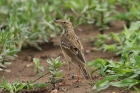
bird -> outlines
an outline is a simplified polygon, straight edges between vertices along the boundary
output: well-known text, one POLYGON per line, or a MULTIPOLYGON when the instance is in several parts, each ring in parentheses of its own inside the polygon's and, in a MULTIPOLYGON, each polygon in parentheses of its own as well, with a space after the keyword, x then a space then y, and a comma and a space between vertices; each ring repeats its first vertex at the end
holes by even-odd
POLYGON ((70 65, 72 64, 70 63, 76 63, 74 64, 78 65, 79 69, 78 73, 79 72, 77 81, 81 80, 80 79, 79 77, 80 73, 80 69, 82 71, 84 76, 87 80, 90 79, 91 79, 91 77, 89 73, 87 72, 86 67, 86 63, 85 56, 84 56, 82 43, 80 41, 79 37, 75 34, 74 29, 72 24, 69 20, 65 19, 57 19, 59 20, 54 20, 55 23, 59 24, 63 27, 63 31, 60 37, 60 46, 63 54, 66 61, 68 61, 68 67, 69 71, 71 69, 70 65))

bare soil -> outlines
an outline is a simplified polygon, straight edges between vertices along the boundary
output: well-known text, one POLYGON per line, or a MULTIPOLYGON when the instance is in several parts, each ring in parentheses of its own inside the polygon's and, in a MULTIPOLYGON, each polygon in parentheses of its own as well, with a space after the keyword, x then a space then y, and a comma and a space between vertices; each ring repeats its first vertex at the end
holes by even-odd
MULTIPOLYGON (((59 34, 58 36, 52 39, 51 42, 52 43, 48 43, 40 45, 40 46, 42 49, 42 51, 40 51, 32 47, 25 49, 18 53, 18 57, 13 61, 12 60, 12 64, 7 67, 4 72, 0 72, 0 80, 2 80, 2 76, 4 76, 8 82, 12 82, 16 80, 17 78, 19 81, 26 82, 32 80, 33 80, 39 77, 35 72, 34 69, 35 67, 32 61, 31 55, 32 56, 35 58, 39 58, 41 62, 41 65, 44 66, 45 70, 45 71, 41 73, 45 73, 48 72, 48 65, 46 61, 47 58, 55 58, 59 56, 61 61, 65 62, 65 60, 61 51, 59 44, 59 34), (11 72, 6 72, 9 71, 11 72)), ((75 28, 75 31, 76 33, 79 37, 84 47, 85 51, 85 55, 87 62, 90 62, 97 58, 112 59, 118 61, 120 60, 120 57, 115 55, 114 53, 106 52, 101 51, 103 50, 98 51, 94 49, 97 48, 92 44, 95 42, 93 38, 99 34, 99 28, 92 25, 80 25, 80 26, 75 28), (80 28, 81 30, 79 31, 78 29, 80 28)), ((76 83, 72 81, 76 80, 76 78, 72 78, 72 77, 77 75, 78 67, 74 64, 72 64, 72 68, 71 73, 68 78, 70 78, 65 82, 69 84, 67 85, 59 86, 59 90, 58 88, 59 93, 95 93, 95 91, 91 91, 92 86, 88 83, 90 82, 86 80, 85 79, 81 74, 81 82, 76 83)), ((123 27, 123 23, 118 21, 116 21, 111 23, 111 27, 110 29, 105 31, 105 34, 108 34, 110 32, 114 32, 118 33, 118 32, 122 31, 123 27)), ((109 88, 105 90, 100 92, 101 93, 129 93, 131 92, 122 88, 110 87, 109 88)), ((52 89, 52 87, 45 87, 47 88, 39 89, 33 89, 28 91, 26 90, 19 92, 22 93, 50 93, 50 92, 52 89)), ((102 78, 98 73, 94 73, 92 77, 94 77, 93 78, 92 82, 94 83, 97 81, 102 79, 102 78)), ((36 82, 48 82, 49 80, 49 75, 47 75, 36 82)), ((63 74, 64 76, 67 72, 67 64, 64 64, 61 69, 63 70, 63 74)), ((1 93, 9 93, 7 92, 2 92, 1 90, 1 93)), ((91 70, 89 69, 88 69, 89 71, 91 70)))

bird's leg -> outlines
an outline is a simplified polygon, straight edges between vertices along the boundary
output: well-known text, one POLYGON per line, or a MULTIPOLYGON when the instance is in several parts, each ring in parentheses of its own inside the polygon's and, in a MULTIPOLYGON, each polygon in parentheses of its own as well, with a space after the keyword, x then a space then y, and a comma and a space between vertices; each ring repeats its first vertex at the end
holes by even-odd
POLYGON ((66 75, 70 75, 71 71, 71 62, 69 62, 68 65, 68 74, 66 75))
POLYGON ((80 80, 80 76, 81 74, 80 69, 79 67, 78 73, 77 82, 81 81, 80 80))
POLYGON ((70 65, 71 67, 71 62, 69 62, 67 63, 68 69, 67 71, 69 72, 65 74, 67 75, 64 76, 63 85, 67 85, 66 82, 67 81, 70 74, 71 69, 70 65))
POLYGON ((74 83, 78 82, 82 82, 80 79, 81 72, 79 67, 77 74, 78 72, 77 76, 77 80, 73 80, 74 83))

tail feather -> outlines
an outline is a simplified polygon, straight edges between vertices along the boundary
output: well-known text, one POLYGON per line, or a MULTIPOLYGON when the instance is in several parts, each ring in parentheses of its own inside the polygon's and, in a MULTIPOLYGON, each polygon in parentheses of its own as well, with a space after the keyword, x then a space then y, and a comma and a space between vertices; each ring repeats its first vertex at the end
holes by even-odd
POLYGON ((87 80, 90 79, 91 79, 91 77, 89 73, 88 73, 86 69, 80 66, 79 66, 84 76, 87 80))

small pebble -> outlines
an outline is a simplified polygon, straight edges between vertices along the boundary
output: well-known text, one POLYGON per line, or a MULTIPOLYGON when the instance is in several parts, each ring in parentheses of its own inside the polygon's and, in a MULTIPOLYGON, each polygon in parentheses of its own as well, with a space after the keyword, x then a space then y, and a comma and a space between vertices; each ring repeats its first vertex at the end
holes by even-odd
POLYGON ((57 89, 55 89, 50 92, 51 93, 59 93, 57 89))
POLYGON ((90 53, 90 50, 85 50, 85 53, 88 53, 86 54, 90 53))
POLYGON ((32 62, 31 64, 27 64, 27 67, 29 67, 33 66, 32 62))
POLYGON ((8 73, 12 72, 11 71, 10 69, 5 69, 4 71, 8 73))
POLYGON ((91 52, 98 51, 98 48, 94 47, 90 50, 93 51, 91 52))

